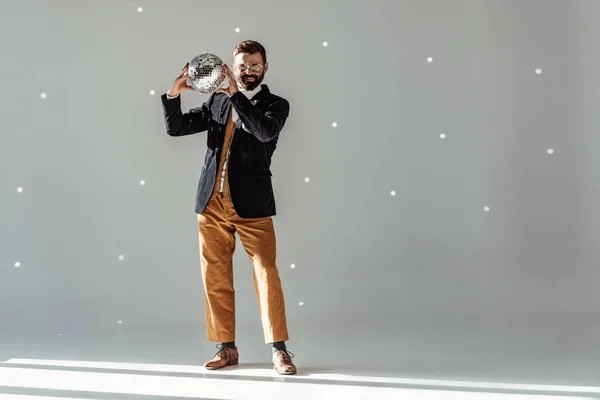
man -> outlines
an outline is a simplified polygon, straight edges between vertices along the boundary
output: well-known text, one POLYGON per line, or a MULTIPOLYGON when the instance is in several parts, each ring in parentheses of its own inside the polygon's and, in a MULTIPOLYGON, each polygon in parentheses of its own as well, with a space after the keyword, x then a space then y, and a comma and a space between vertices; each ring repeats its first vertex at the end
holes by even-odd
POLYGON ((210 370, 238 364, 239 353, 235 343, 235 300, 232 259, 235 247, 235 232, 239 235, 241 242, 253 265, 255 286, 266 344, 272 344, 272 363, 278 374, 296 374, 296 368, 285 345, 288 335, 284 298, 276 261, 276 240, 272 218, 276 211, 270 168, 272 156, 289 113, 289 104, 287 100, 270 92, 269 86, 262 84, 268 68, 265 48, 256 41, 244 41, 235 48, 233 71, 225 64, 223 68, 229 84, 227 88, 218 90, 201 106, 182 114, 180 96, 183 91, 194 89, 187 83, 189 65, 185 66, 167 93, 161 96, 167 135, 178 137, 207 131, 207 149, 199 180, 196 198, 196 210, 198 221, 201 266, 206 298, 206 314, 207 336, 210 341, 219 342, 217 355, 204 366, 210 370))

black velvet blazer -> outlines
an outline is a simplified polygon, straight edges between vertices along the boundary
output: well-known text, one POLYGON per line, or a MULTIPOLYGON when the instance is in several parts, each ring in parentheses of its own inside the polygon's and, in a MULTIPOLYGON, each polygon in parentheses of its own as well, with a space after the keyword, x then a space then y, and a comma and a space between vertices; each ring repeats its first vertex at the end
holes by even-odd
POLYGON ((213 192, 219 163, 224 156, 223 147, 226 124, 231 105, 237 111, 240 121, 232 139, 228 164, 228 179, 233 204, 239 216, 243 218, 255 218, 276 215, 276 208, 272 183, 271 160, 281 132, 289 115, 290 104, 286 99, 271 93, 267 85, 263 84, 261 90, 250 100, 241 91, 230 97, 222 93, 214 93, 199 107, 193 108, 187 112, 182 112, 180 96, 173 99, 168 99, 165 92, 161 97, 166 133, 174 137, 180 137, 207 131, 207 147, 204 162, 201 168, 197 190, 195 207, 196 213, 201 214, 205 208, 213 192))

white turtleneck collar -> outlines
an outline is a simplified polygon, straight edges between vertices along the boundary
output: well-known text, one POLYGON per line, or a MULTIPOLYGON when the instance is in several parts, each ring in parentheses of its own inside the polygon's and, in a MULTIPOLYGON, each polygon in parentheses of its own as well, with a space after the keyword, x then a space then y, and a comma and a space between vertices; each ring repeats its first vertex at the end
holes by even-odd
POLYGON ((238 89, 245 94, 249 99, 253 99, 251 98, 262 89, 262 84, 259 84, 255 89, 251 90, 247 90, 243 88, 238 89))

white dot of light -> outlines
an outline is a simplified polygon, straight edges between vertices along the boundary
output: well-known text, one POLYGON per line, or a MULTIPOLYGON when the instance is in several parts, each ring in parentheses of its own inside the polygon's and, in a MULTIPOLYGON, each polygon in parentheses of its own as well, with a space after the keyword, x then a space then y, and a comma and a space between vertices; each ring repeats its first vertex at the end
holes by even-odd
POLYGON ((120 260, 124 260, 124 255, 119 255, 118 259, 120 260))
POLYGON ((18 187, 17 190, 18 193, 22 193, 23 192, 23 188, 22 187, 18 187))
POLYGON ((291 269, 295 269, 296 267, 296 265, 295 264, 291 264, 291 269))
POLYGON ((396 192, 392 190, 391 193, 390 191, 391 196, 395 196, 396 194, 396 192))
POLYGON ((302 306, 304 305, 304 302, 301 301, 300 303, 299 301, 299 305, 302 306))
POLYGON ((238 27, 234 30, 238 33, 240 32, 240 28, 238 27))
POLYGON ((138 7, 137 11, 141 13, 142 11, 143 13, 143 7, 138 7))
POLYGON ((542 69, 539 68, 535 71, 537 75, 538 73, 538 75, 542 73, 542 69))
POLYGON ((442 133, 440 136, 441 139, 445 139, 446 138, 446 134, 442 133))
POLYGON ((122 321, 120 320, 116 322, 119 324, 122 324, 122 321))
POLYGON ((17 268, 19 268, 21 265, 22 264, 18 261, 14 263, 14 266, 17 268))
POLYGON ((332 125, 334 128, 337 127, 337 123, 335 122, 333 122, 332 125))
POLYGON ((323 42, 323 47, 327 47, 328 46, 328 42, 324 41, 326 42, 323 42))
POLYGON ((150 95, 155 95, 155 91, 153 90, 151 90, 150 93, 150 95))
POLYGON ((40 97, 43 99, 45 99, 47 96, 47 94, 45 93, 41 93, 40 97))
POLYGON ((485 212, 489 212, 490 210, 491 209, 487 206, 485 206, 484 209, 485 212))
POLYGON ((309 176, 308 178, 307 176, 305 179, 305 183, 306 181, 308 183, 310 180, 309 176))
POLYGON ((552 149, 548 149, 547 152, 549 154, 553 154, 554 152, 554 150, 552 149))
POLYGON ((144 180, 141 180, 140 183, 140 185, 144 186, 146 183, 144 180))
POLYGON ((434 58, 430 57, 426 60, 430 63, 434 60, 432 59, 434 58))

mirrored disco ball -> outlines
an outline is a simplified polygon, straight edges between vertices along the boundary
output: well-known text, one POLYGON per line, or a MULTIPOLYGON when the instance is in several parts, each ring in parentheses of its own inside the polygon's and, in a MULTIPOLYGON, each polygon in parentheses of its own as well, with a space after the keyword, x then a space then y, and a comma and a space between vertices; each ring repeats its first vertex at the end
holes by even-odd
POLYGON ((211 94, 217 90, 222 85, 226 78, 223 71, 223 61, 217 55, 206 52, 195 57, 190 61, 188 68, 188 82, 193 88, 202 93, 211 94))

